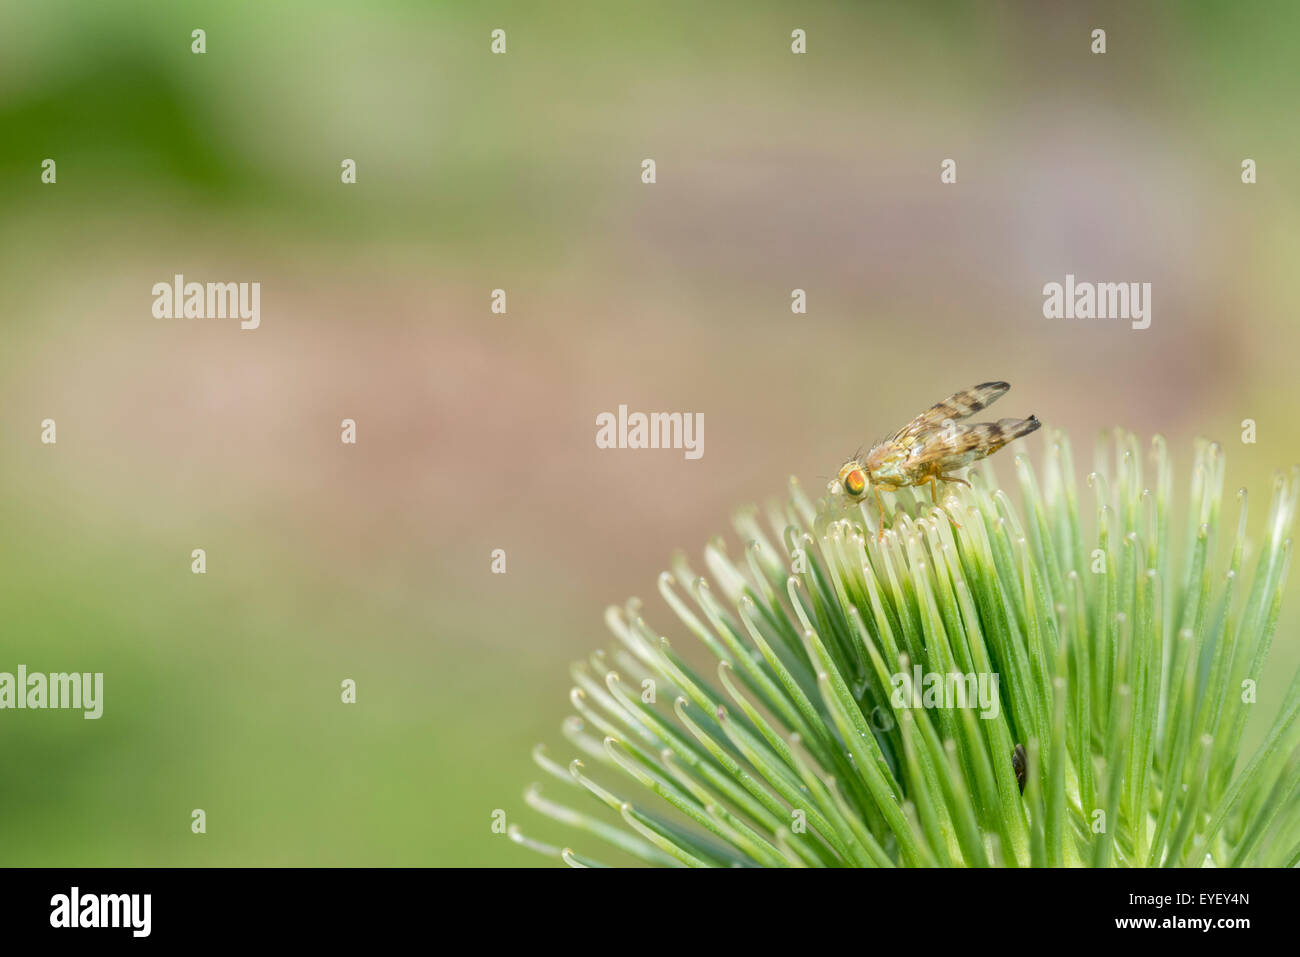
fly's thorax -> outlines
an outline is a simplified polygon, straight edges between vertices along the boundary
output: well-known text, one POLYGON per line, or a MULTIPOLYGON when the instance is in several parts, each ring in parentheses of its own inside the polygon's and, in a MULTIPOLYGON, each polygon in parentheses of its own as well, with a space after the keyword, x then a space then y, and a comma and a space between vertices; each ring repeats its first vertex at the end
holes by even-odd
POLYGON ((898 445, 886 444, 873 449, 866 464, 871 480, 878 484, 892 486, 907 484, 907 466, 909 455, 909 450, 898 445))

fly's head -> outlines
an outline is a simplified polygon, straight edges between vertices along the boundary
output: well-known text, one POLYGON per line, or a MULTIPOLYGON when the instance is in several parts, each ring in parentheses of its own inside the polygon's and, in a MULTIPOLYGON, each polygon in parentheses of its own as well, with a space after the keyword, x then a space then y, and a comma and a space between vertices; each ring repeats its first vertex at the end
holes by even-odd
POLYGON ((828 489, 833 495, 842 494, 855 503, 862 500, 870 489, 870 474, 857 456, 848 461, 839 469, 836 479, 829 483, 828 489))

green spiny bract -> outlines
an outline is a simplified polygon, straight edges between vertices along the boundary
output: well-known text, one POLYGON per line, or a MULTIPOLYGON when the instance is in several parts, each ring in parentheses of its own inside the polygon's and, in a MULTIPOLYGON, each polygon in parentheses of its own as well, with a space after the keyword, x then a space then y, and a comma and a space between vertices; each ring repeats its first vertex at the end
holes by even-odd
POLYGON ((511 827, 515 841, 578 866, 598 864, 602 845, 644 862, 674 866, 1295 865, 1300 854, 1300 674, 1281 702, 1255 698, 1287 578, 1300 469, 1278 477, 1249 583, 1246 494, 1239 492, 1236 529, 1221 520, 1224 461, 1219 445, 1198 442, 1179 557, 1171 552, 1171 467, 1162 438, 1151 442, 1148 485, 1136 437, 1121 432, 1098 445, 1096 470, 1079 490, 1067 440, 1052 435, 1041 479, 1023 456, 1015 459, 1024 511, 998 486, 988 463, 969 489, 951 488, 940 509, 907 491, 896 495, 883 538, 873 509, 810 501, 792 479, 789 501, 768 508, 770 535, 751 508, 735 518, 745 553, 733 559, 720 538, 706 547, 707 580, 679 557, 659 582, 661 596, 713 659, 712 674, 702 674, 644 621, 638 601, 606 613, 619 645, 574 666, 573 716, 563 731, 580 756, 565 767, 537 748, 535 762, 561 785, 525 794, 531 807, 571 828, 574 851, 545 843, 511 827), (899 695, 899 677, 917 670, 929 675, 997 675, 998 708, 921 707, 917 688, 899 695), (1240 752, 1246 718, 1256 706, 1269 716, 1263 742, 1248 758, 1240 752))

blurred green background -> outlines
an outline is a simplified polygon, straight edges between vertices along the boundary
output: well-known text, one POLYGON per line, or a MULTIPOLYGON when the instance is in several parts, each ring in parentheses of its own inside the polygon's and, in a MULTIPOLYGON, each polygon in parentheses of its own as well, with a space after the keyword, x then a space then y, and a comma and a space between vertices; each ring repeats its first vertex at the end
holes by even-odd
MULTIPOLYGON (((0 863, 14 865, 531 865, 545 862, 490 831, 492 810, 531 825, 521 798, 537 740, 562 757, 569 661, 604 643, 603 607, 641 593, 660 629, 674 627, 653 586, 674 547, 697 553, 739 505, 779 495, 792 472, 814 487, 850 453, 955 389, 996 377, 1015 384, 1004 411, 1070 429, 1082 469, 1095 431, 1116 424, 1165 435, 1184 469, 1197 434, 1225 442, 1229 488, 1251 487, 1258 528, 1272 470, 1300 458, 1295 376, 1300 143, 1297 5, 882 5, 855 3, 98 3, 57 1, 0 6, 0 670, 104 671, 105 713, 0 712, 0 863), (619 406, 705 413, 705 457, 596 450, 593 417, 619 406), (1065 276, 1153 283, 1153 325, 1043 319, 1041 287, 1065 276), (190 279, 262 282, 262 326, 153 318, 151 286, 178 273, 190 279), (358 421, 358 446, 339 444, 342 418, 358 421), (940 186, 939 163, 957 160, 958 185, 940 186), (341 679, 357 680, 358 704, 339 704, 341 679), (507 30, 508 54, 489 54, 489 32, 507 30), (1088 52, 1093 27, 1108 30, 1108 53, 1088 52), (208 574, 190 574, 191 549, 207 549, 208 574), (490 574, 491 549, 507 549, 508 574, 490 574), (1259 184, 1241 185, 1242 158, 1257 160, 1259 184), (808 315, 789 312, 794 287, 808 290, 808 315), (508 290, 508 315, 488 311, 495 287, 508 290), (39 443, 43 418, 57 420, 57 446, 39 443), (208 834, 190 833, 190 809, 207 811, 208 834), (789 53, 793 28, 807 30, 808 54, 789 53), (339 183, 342 159, 357 161, 357 185, 339 183), (639 182, 644 157, 657 160, 658 184, 639 182), (207 30, 207 54, 190 53, 192 29, 207 30), (39 182, 45 157, 57 160, 57 185, 39 182), (1246 417, 1258 422, 1258 444, 1239 441, 1246 417)), ((1275 641, 1263 710, 1300 660, 1293 599, 1275 641)))

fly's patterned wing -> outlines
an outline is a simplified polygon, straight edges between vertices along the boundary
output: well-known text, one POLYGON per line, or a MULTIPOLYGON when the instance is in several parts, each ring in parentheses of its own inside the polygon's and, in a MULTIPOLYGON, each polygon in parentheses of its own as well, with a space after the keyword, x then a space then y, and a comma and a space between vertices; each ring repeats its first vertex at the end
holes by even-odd
POLYGON ((906 464, 908 470, 948 473, 967 466, 995 452, 1012 441, 1036 431, 1042 423, 1032 415, 1025 419, 1005 418, 993 423, 980 423, 927 432, 923 435, 919 444, 913 447, 906 464))
POLYGON ((928 433, 945 429, 945 424, 966 418, 990 405, 1010 389, 1009 383, 998 381, 983 383, 957 393, 927 409, 892 436, 889 443, 908 448, 928 433))

